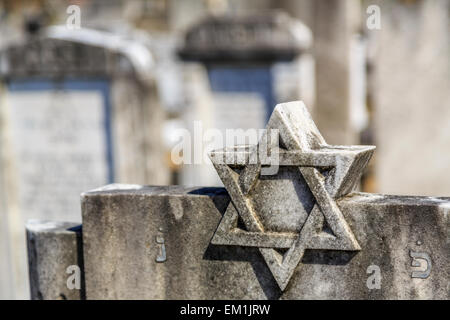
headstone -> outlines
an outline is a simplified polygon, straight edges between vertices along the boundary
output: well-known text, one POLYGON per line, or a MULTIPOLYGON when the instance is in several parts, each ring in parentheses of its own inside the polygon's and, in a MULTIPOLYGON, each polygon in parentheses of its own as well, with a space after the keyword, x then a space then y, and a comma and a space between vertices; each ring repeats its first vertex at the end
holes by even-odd
POLYGON ((5 195, 1 216, 6 225, 1 241, 9 244, 9 258, 2 260, 1 264, 12 262, 11 268, 13 276, 4 280, 6 292, 1 292, 2 297, 26 297, 26 265, 23 250, 25 243, 23 224, 29 219, 80 221, 79 194, 84 190, 116 181, 164 184, 168 183, 168 174, 165 162, 165 155, 159 139, 162 112, 157 101, 155 84, 151 74, 153 62, 151 54, 143 44, 106 33, 85 29, 71 31, 63 27, 52 27, 23 44, 12 45, 1 52, 0 61, 3 92, 3 98, 0 104, 2 157, 0 165, 0 184, 5 195))
POLYGON ((323 0, 312 1, 314 17, 313 31, 314 35, 314 47, 316 94, 313 116, 325 138, 333 144, 350 144, 359 142, 359 134, 365 124, 366 119, 364 82, 365 78, 365 69, 364 44, 361 39, 356 36, 361 30, 361 4, 357 1, 323 0))
POLYGON ((84 269, 87 299, 449 299, 448 266, 450 262, 449 250, 450 198, 395 196, 352 192, 375 148, 371 146, 337 146, 327 144, 316 127, 303 103, 291 102, 276 106, 258 146, 245 145, 214 151, 209 155, 226 188, 189 188, 178 186, 159 187, 132 185, 111 185, 85 193, 82 197, 84 269), (278 132, 278 142, 268 144, 266 137, 278 132), (276 167, 276 171, 267 171, 268 167, 276 167), (270 154, 264 151, 267 144, 270 154))
POLYGON ((450 2, 443 0, 437 1, 373 1, 369 4, 379 5, 381 18, 381 29, 368 31, 371 52, 370 69, 371 98, 373 103, 374 125, 374 138, 379 147, 377 154, 375 171, 376 175, 376 187, 379 192, 409 195, 450 195, 450 180, 447 173, 450 168, 450 63, 449 20, 450 2))
MULTIPOLYGON (((307 53, 312 41, 311 31, 304 25, 281 12, 271 12, 266 14, 237 16, 229 15, 215 15, 209 16, 193 26, 186 32, 183 46, 178 52, 183 61, 199 63, 203 66, 195 71, 205 73, 206 82, 204 95, 209 95, 212 103, 207 106, 211 109, 207 114, 195 114, 195 106, 186 110, 189 114, 189 122, 193 118, 206 124, 205 129, 212 128, 225 132, 226 129, 263 129, 277 100, 282 99, 298 99, 301 95, 310 96, 309 92, 300 92, 306 85, 300 85, 312 79, 311 75, 300 79, 301 73, 310 70, 305 66, 312 64, 307 53)), ((198 177, 194 180, 182 180, 183 184, 217 185, 217 177, 211 169, 205 165, 199 169, 192 166, 185 166, 183 175, 198 177), (190 173, 199 170, 208 171, 209 175, 204 175, 205 179, 199 179, 199 175, 190 173)), ((213 147, 224 147, 228 143, 223 140, 221 145, 213 147)), ((187 128, 192 127, 188 122, 187 128)))
POLYGON ((81 226, 73 223, 69 223, 35 220, 31 220, 26 224, 29 264, 29 271, 31 294, 31 299, 36 300, 79 300, 85 298, 84 287, 83 258, 82 249, 81 226))

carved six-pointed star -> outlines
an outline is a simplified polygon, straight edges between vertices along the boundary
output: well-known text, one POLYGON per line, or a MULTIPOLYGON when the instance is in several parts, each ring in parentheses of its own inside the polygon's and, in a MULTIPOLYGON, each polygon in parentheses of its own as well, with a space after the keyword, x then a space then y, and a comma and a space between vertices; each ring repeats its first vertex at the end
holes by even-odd
POLYGON ((331 146, 326 143, 311 118, 305 105, 300 101, 296 101, 277 105, 257 146, 238 146, 210 152, 210 158, 231 198, 229 205, 211 241, 214 245, 232 245, 258 247, 280 288, 284 290, 307 249, 356 251, 361 249, 357 241, 338 206, 336 200, 352 191, 374 151, 375 146, 331 146), (276 128, 279 142, 274 146, 267 142, 276 128), (264 175, 262 171, 272 172, 266 168, 277 168, 274 175, 264 175))

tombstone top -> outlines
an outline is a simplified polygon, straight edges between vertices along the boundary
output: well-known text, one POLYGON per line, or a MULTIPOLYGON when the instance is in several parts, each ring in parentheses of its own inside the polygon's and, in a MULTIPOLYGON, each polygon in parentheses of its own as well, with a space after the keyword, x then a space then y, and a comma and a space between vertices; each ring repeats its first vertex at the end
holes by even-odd
POLYGON ((78 231, 81 229, 81 225, 77 223, 69 222, 53 221, 47 220, 31 219, 26 222, 26 229, 34 233, 44 233, 48 232, 48 233, 52 232, 53 233, 57 232, 64 233, 69 233, 78 231))
POLYGON ((85 28, 77 30, 70 30, 63 26, 55 26, 44 29, 40 34, 34 36, 24 43, 13 44, 0 51, 0 77, 5 78, 31 78, 96 77, 101 77, 119 75, 136 75, 138 79, 145 81, 151 79, 152 69, 154 64, 152 55, 148 48, 142 43, 109 33, 85 28))
POLYGON ((312 33, 304 24, 281 12, 276 11, 265 14, 240 16, 225 15, 221 16, 209 16, 189 29, 185 34, 184 45, 179 51, 179 56, 185 60, 208 62, 225 62, 256 61, 266 62, 282 60, 292 60, 300 53, 310 47, 312 40, 312 33))
POLYGON ((209 156, 232 200, 227 209, 211 241, 214 245, 234 245, 258 247, 280 288, 284 290, 307 249, 358 251, 362 249, 336 203, 336 199, 343 197, 352 191, 372 155, 375 148, 371 146, 331 146, 326 143, 311 118, 305 105, 299 101, 277 105, 268 123, 266 132, 261 138, 257 148, 237 148, 230 152, 214 151, 209 156), (278 144, 268 141, 274 130, 278 130, 278 144), (239 218, 246 231, 237 226, 239 218), (264 165, 276 170, 263 171, 264 165), (279 249, 287 250, 280 254, 279 249), (238 162, 243 159, 248 161, 238 162), (270 154, 268 160, 266 154, 270 154))

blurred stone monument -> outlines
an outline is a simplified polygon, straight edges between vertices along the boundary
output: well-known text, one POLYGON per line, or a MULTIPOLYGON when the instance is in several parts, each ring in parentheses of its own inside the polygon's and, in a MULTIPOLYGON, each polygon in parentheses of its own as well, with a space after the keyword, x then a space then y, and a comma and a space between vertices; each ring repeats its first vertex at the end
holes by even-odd
POLYGON ((312 0, 310 10, 313 20, 310 24, 314 35, 314 49, 316 92, 316 98, 313 116, 324 137, 332 144, 354 144, 360 141, 360 132, 367 126, 366 96, 365 88, 366 74, 366 66, 365 43, 361 33, 363 20, 361 18, 362 4, 358 1, 324 0, 312 0))
POLYGON ((0 62, 2 98, 0 105, 1 127, 1 141, 0 182, 2 193, 0 210, 1 237, 0 242, 7 244, 0 265, 8 264, 9 272, 1 272, 0 298, 25 298, 27 293, 24 224, 29 218, 52 220, 81 221, 79 205, 79 195, 82 191, 116 181, 161 184, 168 184, 168 174, 159 135, 163 113, 159 106, 152 71, 154 62, 151 53, 142 43, 103 32, 86 29, 74 30, 55 26, 29 38, 26 42, 9 46, 0 53, 0 62))
POLYGON ((410 195, 437 195, 446 196, 450 195, 450 181, 448 173, 450 169, 450 49, 449 33, 450 2, 445 0, 435 1, 371 1, 370 4, 379 5, 381 18, 381 28, 377 30, 368 30, 370 49, 370 69, 369 80, 372 106, 373 104, 375 141, 379 146, 376 162, 376 179, 377 189, 382 192, 410 195))
MULTIPOLYGON (((312 120, 304 104, 298 101, 277 105, 269 121, 266 130, 257 145, 234 146, 211 152, 210 157, 226 188, 213 188, 169 186, 110 185, 82 194, 83 215, 82 238, 84 287, 80 288, 87 299, 449 299, 449 226, 450 198, 396 196, 352 192, 374 152, 374 146, 337 146, 327 144, 312 120), (274 134, 279 139, 268 140, 274 134)), ((62 268, 54 265, 55 255, 45 248, 53 248, 58 241, 73 253, 80 254, 74 233, 70 236, 61 230, 62 223, 52 225, 36 222, 28 227, 29 238, 42 240, 28 243, 30 264, 37 270, 52 270, 60 274, 31 274, 31 283, 40 288, 52 288, 40 296, 33 295, 33 299, 54 299, 60 296, 58 292, 66 292, 66 273, 60 272, 74 261, 73 255, 58 251, 62 268)))
MULTIPOLYGON (((189 28, 185 35, 184 42, 178 53, 182 60, 186 62, 185 72, 188 84, 186 95, 190 97, 186 114, 187 127, 192 133, 194 129, 194 121, 199 121, 205 130, 211 128, 225 132, 226 129, 240 129, 244 132, 249 129, 263 129, 277 101, 302 99, 308 102, 313 95, 310 82, 313 77, 312 58, 308 51, 312 42, 311 32, 305 25, 282 12, 271 11, 265 14, 241 15, 222 14, 209 15, 189 28)), ((183 166, 181 184, 216 185, 220 183, 211 165, 196 164, 183 166)), ((214 149, 235 143, 234 141, 221 141, 220 144, 211 145, 214 149)))

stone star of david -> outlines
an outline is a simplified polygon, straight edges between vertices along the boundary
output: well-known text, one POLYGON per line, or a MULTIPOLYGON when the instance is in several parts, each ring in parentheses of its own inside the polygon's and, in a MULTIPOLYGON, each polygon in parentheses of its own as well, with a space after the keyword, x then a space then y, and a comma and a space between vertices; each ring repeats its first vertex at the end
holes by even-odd
POLYGON ((373 153, 375 146, 332 146, 327 144, 315 125, 303 103, 297 101, 277 105, 267 125, 266 132, 259 141, 258 146, 238 146, 210 152, 210 158, 230 196, 231 200, 211 241, 215 245, 228 245, 257 247, 262 255, 280 288, 284 291, 307 249, 355 251, 362 250, 338 206, 336 200, 352 191, 373 153), (273 129, 277 129, 279 145, 269 147, 269 156, 261 155, 258 150, 262 146, 267 147, 268 136, 273 129), (261 175, 263 169, 274 165, 278 166, 277 175, 261 175))

